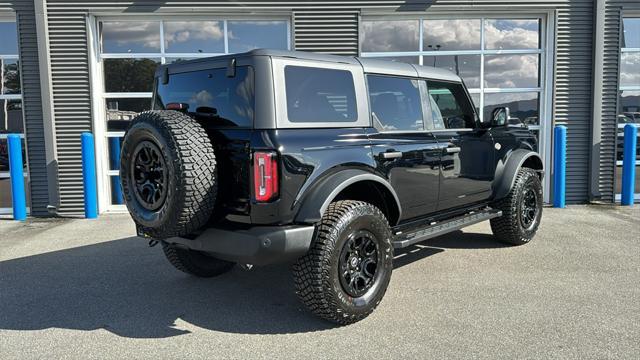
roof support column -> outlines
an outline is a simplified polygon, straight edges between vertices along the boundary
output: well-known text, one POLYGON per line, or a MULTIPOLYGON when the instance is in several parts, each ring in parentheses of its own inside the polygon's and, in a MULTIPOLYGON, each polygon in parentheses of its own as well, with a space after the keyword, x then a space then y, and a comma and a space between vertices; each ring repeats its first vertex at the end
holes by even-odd
POLYGON ((593 50, 593 79, 592 92, 593 96, 592 107, 592 125, 589 180, 589 201, 599 200, 601 196, 599 186, 600 164, 600 157, 602 137, 603 103, 604 54, 605 38, 605 0, 596 0, 594 3, 594 22, 593 27, 594 31, 593 50))
POLYGON ((49 204, 48 208, 50 212, 56 213, 59 203, 58 178, 58 167, 55 130, 55 120, 53 106, 51 68, 50 59, 48 25, 47 8, 47 4, 46 0, 34 0, 34 4, 37 36, 41 94, 43 124, 44 128, 44 136, 46 160, 48 189, 49 195, 49 204))

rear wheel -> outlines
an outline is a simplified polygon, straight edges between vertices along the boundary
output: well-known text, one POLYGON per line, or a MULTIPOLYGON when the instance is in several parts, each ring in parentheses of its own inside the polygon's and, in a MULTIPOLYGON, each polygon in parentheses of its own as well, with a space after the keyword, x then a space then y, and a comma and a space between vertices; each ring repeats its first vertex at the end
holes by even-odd
POLYGON ((177 269, 188 274, 200 277, 212 277, 220 275, 229 271, 234 267, 235 263, 218 259, 201 252, 187 249, 178 248, 174 246, 166 244, 163 244, 163 250, 166 257, 173 266, 177 269))
POLYGON ((333 322, 344 325, 356 322, 368 316, 382 300, 390 280, 392 272, 393 252, 390 227, 383 213, 377 208, 369 203, 358 201, 339 201, 331 204, 325 213, 317 230, 309 252, 295 263, 293 269, 297 295, 310 311, 316 315, 333 322))
POLYGON ((534 170, 527 168, 521 168, 516 176, 516 179, 512 188, 508 195, 494 204, 494 207, 502 210, 503 214, 501 217, 490 219, 492 231, 498 240, 507 243, 515 245, 520 245, 525 244, 532 240, 539 226, 542 214, 543 195, 541 182, 537 174, 534 170))

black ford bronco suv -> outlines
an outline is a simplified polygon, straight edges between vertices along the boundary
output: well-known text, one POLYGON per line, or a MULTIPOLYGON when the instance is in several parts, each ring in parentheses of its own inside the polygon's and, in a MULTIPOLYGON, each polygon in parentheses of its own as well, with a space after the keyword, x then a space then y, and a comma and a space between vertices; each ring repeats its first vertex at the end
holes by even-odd
POLYGON ((138 235, 159 241, 169 262, 179 270, 206 278, 228 272, 235 264, 261 265, 292 260, 296 292, 303 303, 316 315, 339 324, 353 323, 369 315, 382 299, 391 278, 394 250, 488 219, 497 240, 516 245, 531 241, 541 220, 543 167, 534 135, 509 116, 509 108, 497 108, 481 123, 463 82, 455 74, 435 68, 378 60, 283 51, 256 50, 246 53, 194 60, 162 66, 156 71, 152 111, 141 113, 132 122, 123 141, 120 176, 127 207, 137 226, 138 235))

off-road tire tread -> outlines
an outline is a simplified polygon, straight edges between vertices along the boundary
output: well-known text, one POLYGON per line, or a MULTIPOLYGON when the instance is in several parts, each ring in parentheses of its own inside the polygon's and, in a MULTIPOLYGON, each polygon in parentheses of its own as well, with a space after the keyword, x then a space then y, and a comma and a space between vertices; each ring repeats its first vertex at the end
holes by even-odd
POLYGON ((176 202, 171 205, 178 208, 174 213, 174 221, 164 221, 163 226, 151 228, 143 226, 143 231, 150 237, 161 239, 183 236, 194 232, 206 224, 212 214, 216 199, 217 191, 216 160, 212 143, 205 130, 197 121, 182 113, 175 111, 149 111, 139 114, 132 122, 131 129, 139 122, 146 122, 152 125, 160 132, 177 156, 174 164, 176 183, 176 192, 172 199, 166 199, 176 202))
POLYGON ((235 263, 213 258, 207 258, 207 268, 202 267, 195 262, 193 258, 193 250, 183 249, 166 244, 162 244, 163 251, 168 261, 177 269, 188 274, 200 277, 214 277, 225 273, 229 271, 234 267, 235 263))
POLYGON ((335 229, 343 228, 340 223, 363 214, 372 214, 385 220, 383 221, 388 224, 386 217, 378 208, 366 202, 360 201, 344 200, 331 203, 325 212, 318 226, 310 248, 307 254, 297 260, 293 267, 293 271, 296 293, 301 302, 314 314, 326 320, 342 325, 352 324, 363 319, 374 311, 386 291, 386 286, 381 289, 381 294, 376 302, 366 313, 356 314, 349 314, 342 312, 333 293, 331 276, 330 272, 331 266, 331 257, 334 251, 341 251, 335 247, 340 235, 335 229))
POLYGON ((522 245, 527 243, 532 239, 524 237, 520 231, 520 226, 517 213, 518 209, 518 195, 522 188, 529 178, 534 177, 538 182, 540 181, 536 172, 532 169, 523 167, 519 169, 512 187, 508 195, 494 203, 493 207, 502 210, 502 216, 490 220, 491 229, 495 237, 501 242, 514 245, 522 245))

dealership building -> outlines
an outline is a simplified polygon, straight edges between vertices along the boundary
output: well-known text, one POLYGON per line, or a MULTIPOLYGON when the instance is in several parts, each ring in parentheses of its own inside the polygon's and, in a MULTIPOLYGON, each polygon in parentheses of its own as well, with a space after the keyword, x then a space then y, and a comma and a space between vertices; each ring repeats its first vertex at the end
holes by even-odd
POLYGON ((486 117, 494 107, 505 106, 538 136, 540 153, 548 170, 544 181, 546 202, 552 200, 553 125, 562 124, 567 127, 566 199, 568 203, 613 202, 619 199, 621 176, 621 127, 628 123, 640 123, 640 0, 569 0, 505 1, 500 0, 388 1, 158 1, 0 0, 0 149, 4 148, 0 170, 0 212, 11 212, 10 182, 6 159, 6 133, 22 133, 25 146, 25 174, 29 210, 32 216, 77 216, 83 214, 83 187, 81 163, 80 134, 87 131, 95 134, 99 208, 100 212, 125 210, 120 193, 116 190, 118 145, 126 124, 138 112, 150 109, 153 73, 158 65, 195 58, 242 52, 255 48, 289 49, 351 56, 372 57, 445 68, 458 73, 465 82, 481 117, 486 117))

